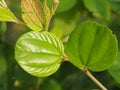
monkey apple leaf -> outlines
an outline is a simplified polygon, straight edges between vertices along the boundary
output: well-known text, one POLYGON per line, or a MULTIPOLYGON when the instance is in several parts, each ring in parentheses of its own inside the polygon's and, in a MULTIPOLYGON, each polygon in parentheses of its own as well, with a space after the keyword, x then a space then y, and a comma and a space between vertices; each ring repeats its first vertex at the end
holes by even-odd
POLYGON ((67 11, 72 8, 74 7, 77 2, 77 0, 60 0, 59 3, 58 7, 56 12, 63 12, 67 11))
POLYGON ((58 70, 59 67, 62 62, 63 55, 64 51, 64 48, 62 42, 56 37, 51 33, 47 32, 43 31, 45 32, 38 33, 40 32, 30 31, 32 32, 29 32, 25 34, 19 38, 16 44, 15 51, 15 57, 20 66, 27 72, 35 76, 42 77, 48 76, 54 73, 58 70))
POLYGON ((79 68, 83 69, 84 68, 86 67, 92 71, 102 71, 106 69, 115 61, 117 54, 118 48, 117 41, 116 37, 107 26, 101 25, 91 21, 87 21, 79 25, 78 26, 71 34, 69 39, 66 45, 66 53, 69 59, 69 61, 79 68))
MULTIPOLYGON (((59 2, 59 4, 56 11, 58 13, 65 12, 69 10, 74 7, 77 2, 77 0, 58 0, 59 2)), ((47 3, 49 7, 50 8, 51 8, 53 3, 52 0, 45 0, 43 1, 47 1, 47 3)))
POLYGON ((6 3, 4 0, 0 0, 0 21, 5 21, 18 23, 19 21, 18 20, 12 12, 11 12, 6 3))
POLYGON ((92 13, 95 17, 100 18, 107 20, 109 20, 111 16, 110 13, 110 8, 109 10, 110 6, 108 1, 110 0, 83 0, 85 6, 91 13, 92 11, 92 13))
POLYGON ((50 10, 47 6, 46 2, 43 3, 39 0, 22 0, 21 3, 21 5, 23 13, 22 12, 22 17, 27 26, 31 29, 35 31, 39 31, 43 30, 46 26, 46 24, 48 21, 50 17, 50 10))

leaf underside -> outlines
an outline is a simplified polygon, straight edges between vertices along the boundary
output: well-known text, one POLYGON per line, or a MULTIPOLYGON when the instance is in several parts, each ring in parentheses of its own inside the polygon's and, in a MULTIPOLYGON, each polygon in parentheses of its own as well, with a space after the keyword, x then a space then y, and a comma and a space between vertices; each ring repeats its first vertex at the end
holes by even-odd
POLYGON ((70 61, 72 63, 79 68, 83 68, 86 67, 93 71, 101 71, 106 69, 113 63, 116 58, 117 53, 118 49, 116 36, 114 35, 108 27, 98 24, 94 22, 88 21, 85 22, 81 24, 71 33, 70 37, 66 46, 66 54, 67 54, 70 61))

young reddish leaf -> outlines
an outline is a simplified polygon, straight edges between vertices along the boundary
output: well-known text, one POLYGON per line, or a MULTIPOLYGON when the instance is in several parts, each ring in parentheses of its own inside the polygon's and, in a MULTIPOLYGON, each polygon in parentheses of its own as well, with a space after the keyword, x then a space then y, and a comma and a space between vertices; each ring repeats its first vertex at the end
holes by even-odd
POLYGON ((21 3, 22 10, 23 12, 22 17, 25 22, 29 28, 33 29, 31 30, 39 31, 44 29, 46 25, 47 19, 49 18, 50 12, 50 11, 45 2, 44 3, 43 5, 39 0, 22 0, 21 3))

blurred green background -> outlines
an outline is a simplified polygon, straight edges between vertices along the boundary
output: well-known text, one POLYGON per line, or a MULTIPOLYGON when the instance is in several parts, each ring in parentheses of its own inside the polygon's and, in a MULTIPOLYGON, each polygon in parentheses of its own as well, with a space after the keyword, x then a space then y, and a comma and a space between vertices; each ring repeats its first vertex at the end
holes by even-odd
MULTIPOLYGON (((58 71, 54 74, 48 77, 44 78, 38 78, 30 75, 25 72, 17 63, 14 57, 14 49, 16 41, 19 37, 20 35, 31 30, 28 27, 21 25, 13 23, 8 22, 8 23, 4 22, 0 22, 0 90, 99 90, 99 89, 84 73, 80 71, 74 66, 70 63, 66 62, 62 64, 58 71)), ((49 31, 50 31, 60 38, 63 42, 65 44, 69 36, 69 35, 78 24, 86 20, 92 20, 97 22, 103 24, 107 25, 113 32, 113 33, 117 35, 119 46, 120 48, 120 0, 60 0, 60 3, 56 12, 50 23, 49 31)), ((119 52, 117 60, 110 69, 102 72, 94 73, 92 72, 95 77, 101 82, 110 90, 120 90, 120 54, 119 52)), ((21 11, 20 0, 6 0, 7 3, 9 7, 20 20, 22 20, 21 17, 21 11)), ((50 7, 50 0, 48 0, 49 5, 50 7)))

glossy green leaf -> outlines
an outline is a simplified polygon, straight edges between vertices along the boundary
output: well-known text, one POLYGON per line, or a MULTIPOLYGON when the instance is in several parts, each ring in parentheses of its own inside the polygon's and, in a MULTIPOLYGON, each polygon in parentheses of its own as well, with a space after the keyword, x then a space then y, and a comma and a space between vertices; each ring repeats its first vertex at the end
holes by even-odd
POLYGON ((102 18, 108 20, 110 19, 110 9, 108 8, 110 8, 109 4, 107 0, 83 0, 85 7, 91 12, 92 12, 95 17, 102 18))
POLYGON ((118 52, 117 59, 116 61, 108 70, 111 76, 120 84, 120 52, 118 52))
POLYGON ((72 63, 79 68, 83 69, 85 67, 93 71, 101 71, 106 69, 113 63, 116 58, 118 48, 116 36, 113 34, 112 34, 111 30, 107 27, 96 23, 91 21, 87 21, 79 25, 78 26, 71 34, 67 44, 66 47, 66 54, 67 54, 70 61, 72 63))
POLYGON ((22 10, 23 12, 22 17, 28 27, 32 29, 32 30, 39 31, 43 30, 45 28, 46 24, 48 21, 50 17, 50 11, 48 7, 47 6, 46 2, 42 3, 38 0, 22 0, 21 3, 22 10))
POLYGON ((60 2, 56 12, 62 12, 66 11, 70 9, 76 4, 77 0, 60 0, 60 2))
POLYGON ((32 31, 32 32, 27 33, 20 37, 16 44, 15 51, 15 57, 18 62, 23 69, 29 73, 35 76, 42 77, 48 76, 52 74, 57 71, 62 61, 64 50, 62 42, 51 33, 47 32, 43 32, 39 33, 39 32, 32 31))
POLYGON ((18 23, 19 21, 18 20, 12 12, 11 12, 6 3, 4 0, 0 0, 0 21, 5 21, 14 22, 18 23))

